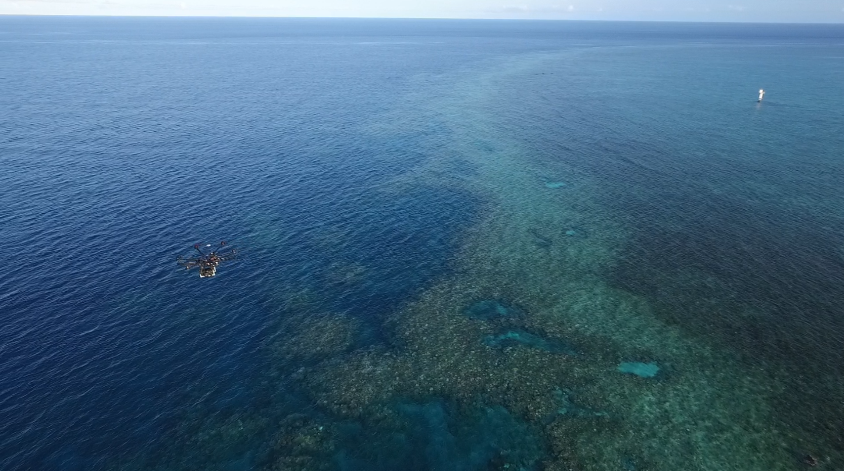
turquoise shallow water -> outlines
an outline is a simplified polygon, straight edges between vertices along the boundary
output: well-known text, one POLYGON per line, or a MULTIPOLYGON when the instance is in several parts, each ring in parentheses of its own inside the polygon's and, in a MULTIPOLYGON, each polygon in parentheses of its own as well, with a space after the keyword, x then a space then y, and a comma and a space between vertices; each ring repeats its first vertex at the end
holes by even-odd
POLYGON ((0 458, 3 469, 324 469, 328 470, 647 469, 799 469, 816 460, 820 469, 844 468, 844 356, 844 266, 842 166, 844 31, 840 26, 352 20, 5 18, 0 21, 0 233, 7 256, 0 272, 0 458), (210 280, 177 270, 175 259, 197 241, 237 244, 243 256, 210 280), (624 374, 620 365, 658 365, 657 374, 624 374), (769 92, 762 104, 755 101, 760 86, 769 92))

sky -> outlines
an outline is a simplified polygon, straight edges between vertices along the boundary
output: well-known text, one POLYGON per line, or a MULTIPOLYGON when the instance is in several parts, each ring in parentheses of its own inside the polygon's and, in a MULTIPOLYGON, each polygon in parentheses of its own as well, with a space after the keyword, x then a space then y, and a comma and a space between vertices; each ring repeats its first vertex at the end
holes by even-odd
POLYGON ((664 21, 786 22, 813 22, 844 23, 844 0, 414 0, 0 0, 0 14, 27 15, 195 16, 320 17, 465 18, 494 19, 538 19, 664 21))

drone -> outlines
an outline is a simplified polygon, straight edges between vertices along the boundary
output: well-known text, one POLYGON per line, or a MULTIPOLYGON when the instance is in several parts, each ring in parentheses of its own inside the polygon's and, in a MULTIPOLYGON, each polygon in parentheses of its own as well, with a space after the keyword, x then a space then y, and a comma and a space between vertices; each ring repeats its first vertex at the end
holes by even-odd
POLYGON ((222 241, 217 247, 209 252, 204 251, 213 246, 210 244, 196 244, 192 247, 197 251, 199 255, 191 257, 179 257, 176 262, 187 270, 198 267, 199 269, 199 277, 206 278, 215 276, 217 267, 220 263, 234 260, 238 251, 234 248, 228 248, 226 242, 222 241))

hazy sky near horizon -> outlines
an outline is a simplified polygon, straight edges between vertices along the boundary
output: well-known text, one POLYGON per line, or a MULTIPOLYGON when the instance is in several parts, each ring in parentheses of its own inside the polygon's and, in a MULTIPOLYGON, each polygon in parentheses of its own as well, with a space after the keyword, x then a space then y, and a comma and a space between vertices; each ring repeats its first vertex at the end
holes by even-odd
POLYGON ((142 15, 165 16, 254 16, 303 17, 375 17, 529 19, 701 21, 794 22, 825 22, 844 23, 844 0, 544 0, 269 0, 0 0, 0 14, 33 15, 142 15))

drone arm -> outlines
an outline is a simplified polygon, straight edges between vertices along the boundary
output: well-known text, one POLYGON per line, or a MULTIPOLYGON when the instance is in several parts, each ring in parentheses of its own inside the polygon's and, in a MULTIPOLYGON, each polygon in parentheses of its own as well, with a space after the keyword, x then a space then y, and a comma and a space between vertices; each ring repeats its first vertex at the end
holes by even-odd
POLYGON ((196 259, 185 259, 179 258, 177 261, 178 264, 184 267, 188 270, 197 266, 201 263, 196 259))
POLYGON ((217 254, 222 250, 223 250, 226 245, 227 245, 226 241, 221 241, 219 245, 209 253, 213 254, 217 254))
POLYGON ((230 249, 227 251, 222 253, 218 253, 217 255, 220 261, 227 261, 235 259, 237 254, 237 250, 235 249, 230 249))

